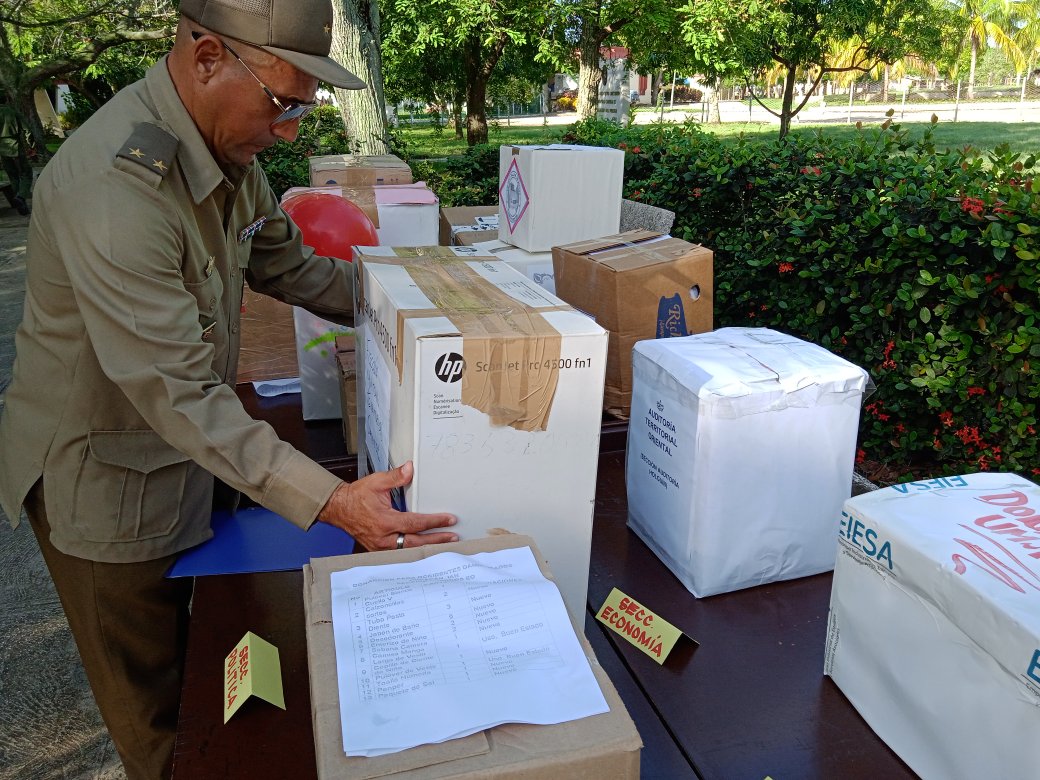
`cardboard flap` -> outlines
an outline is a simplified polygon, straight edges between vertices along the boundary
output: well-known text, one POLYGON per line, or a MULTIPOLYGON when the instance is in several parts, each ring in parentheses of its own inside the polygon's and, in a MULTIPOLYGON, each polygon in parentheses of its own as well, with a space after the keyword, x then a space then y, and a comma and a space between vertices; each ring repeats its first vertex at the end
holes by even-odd
POLYGON ((607 236, 565 245, 559 248, 573 254, 584 255, 620 247, 631 247, 647 241, 658 239, 664 237, 661 233, 645 230, 631 230, 611 236, 607 236))

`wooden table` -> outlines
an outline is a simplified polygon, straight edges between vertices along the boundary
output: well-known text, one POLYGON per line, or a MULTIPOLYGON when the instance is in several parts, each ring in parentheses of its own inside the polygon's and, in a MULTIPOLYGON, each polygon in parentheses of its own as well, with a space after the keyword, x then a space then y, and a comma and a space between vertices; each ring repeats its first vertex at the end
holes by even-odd
MULTIPOLYGON (((624 425, 607 420, 600 461, 589 592, 589 614, 593 614, 614 586, 648 605, 701 643, 695 652, 662 667, 588 617, 584 631, 624 701, 643 738, 642 771, 643 777, 802 780, 817 778, 914 778, 914 774, 878 739, 822 671, 831 575, 822 575, 696 600, 627 527, 624 475, 624 425)), ((315 774, 300 571, 197 578, 174 764, 174 778, 312 778, 315 774), (248 629, 261 635, 279 647, 287 708, 284 712, 262 701, 249 701, 227 725, 221 724, 222 660, 248 629)), ((338 423, 301 423, 298 398, 257 400, 245 389, 239 391, 253 415, 269 420, 285 438, 348 479, 356 473, 354 461, 343 453, 338 423)))

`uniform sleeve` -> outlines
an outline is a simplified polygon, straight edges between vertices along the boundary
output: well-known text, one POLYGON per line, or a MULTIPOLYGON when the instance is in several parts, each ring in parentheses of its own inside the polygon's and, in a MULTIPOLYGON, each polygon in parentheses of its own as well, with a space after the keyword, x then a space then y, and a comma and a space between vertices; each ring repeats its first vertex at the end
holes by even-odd
MULTIPOLYGON (((50 213, 51 238, 64 259, 85 329, 103 372, 123 393, 145 423, 170 444, 223 481, 300 526, 308 527, 341 481, 288 444, 280 440, 270 426, 248 416, 234 392, 212 371, 213 347, 204 341, 197 300, 185 286, 182 270, 185 225, 166 198, 143 181, 113 167, 103 178, 62 188, 50 213), (59 225, 57 214, 77 214, 73 225, 59 225)), ((118 422, 132 427, 134 420, 118 422)))
POLYGON ((263 227, 253 238, 251 259, 245 275, 251 289, 291 304, 303 307, 315 314, 345 325, 353 325, 353 281, 351 264, 340 260, 316 255, 311 248, 303 245, 301 232, 279 205, 262 169, 255 165, 251 176, 256 176, 257 213, 269 215, 263 227))

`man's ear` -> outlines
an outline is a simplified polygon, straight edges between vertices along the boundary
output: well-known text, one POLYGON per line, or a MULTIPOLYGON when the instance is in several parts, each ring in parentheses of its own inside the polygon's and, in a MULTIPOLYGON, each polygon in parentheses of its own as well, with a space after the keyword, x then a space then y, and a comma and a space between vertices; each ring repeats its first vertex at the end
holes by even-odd
POLYGON ((193 41, 192 60, 192 70, 196 80, 202 83, 208 83, 216 74, 224 63, 224 49, 222 44, 216 36, 208 34, 193 41))

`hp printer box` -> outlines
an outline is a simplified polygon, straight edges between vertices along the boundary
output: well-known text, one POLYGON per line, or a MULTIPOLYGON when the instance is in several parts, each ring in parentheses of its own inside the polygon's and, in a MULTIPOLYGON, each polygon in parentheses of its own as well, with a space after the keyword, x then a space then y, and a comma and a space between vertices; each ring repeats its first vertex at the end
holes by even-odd
POLYGON ((584 614, 590 555, 607 335, 602 328, 501 261, 464 247, 430 247, 409 249, 355 248, 359 439, 359 468, 382 471, 413 460, 415 477, 398 499, 410 511, 456 513, 460 522, 453 528, 463 540, 483 536, 497 526, 532 536, 552 566, 570 615, 577 617, 584 614))
POLYGON ((949 780, 988 778, 1037 778, 1040 774, 1037 744, 1040 733, 1040 487, 1014 474, 982 473, 901 484, 852 498, 845 503, 838 530, 840 545, 833 581, 824 669, 876 733, 922 778, 949 780))

